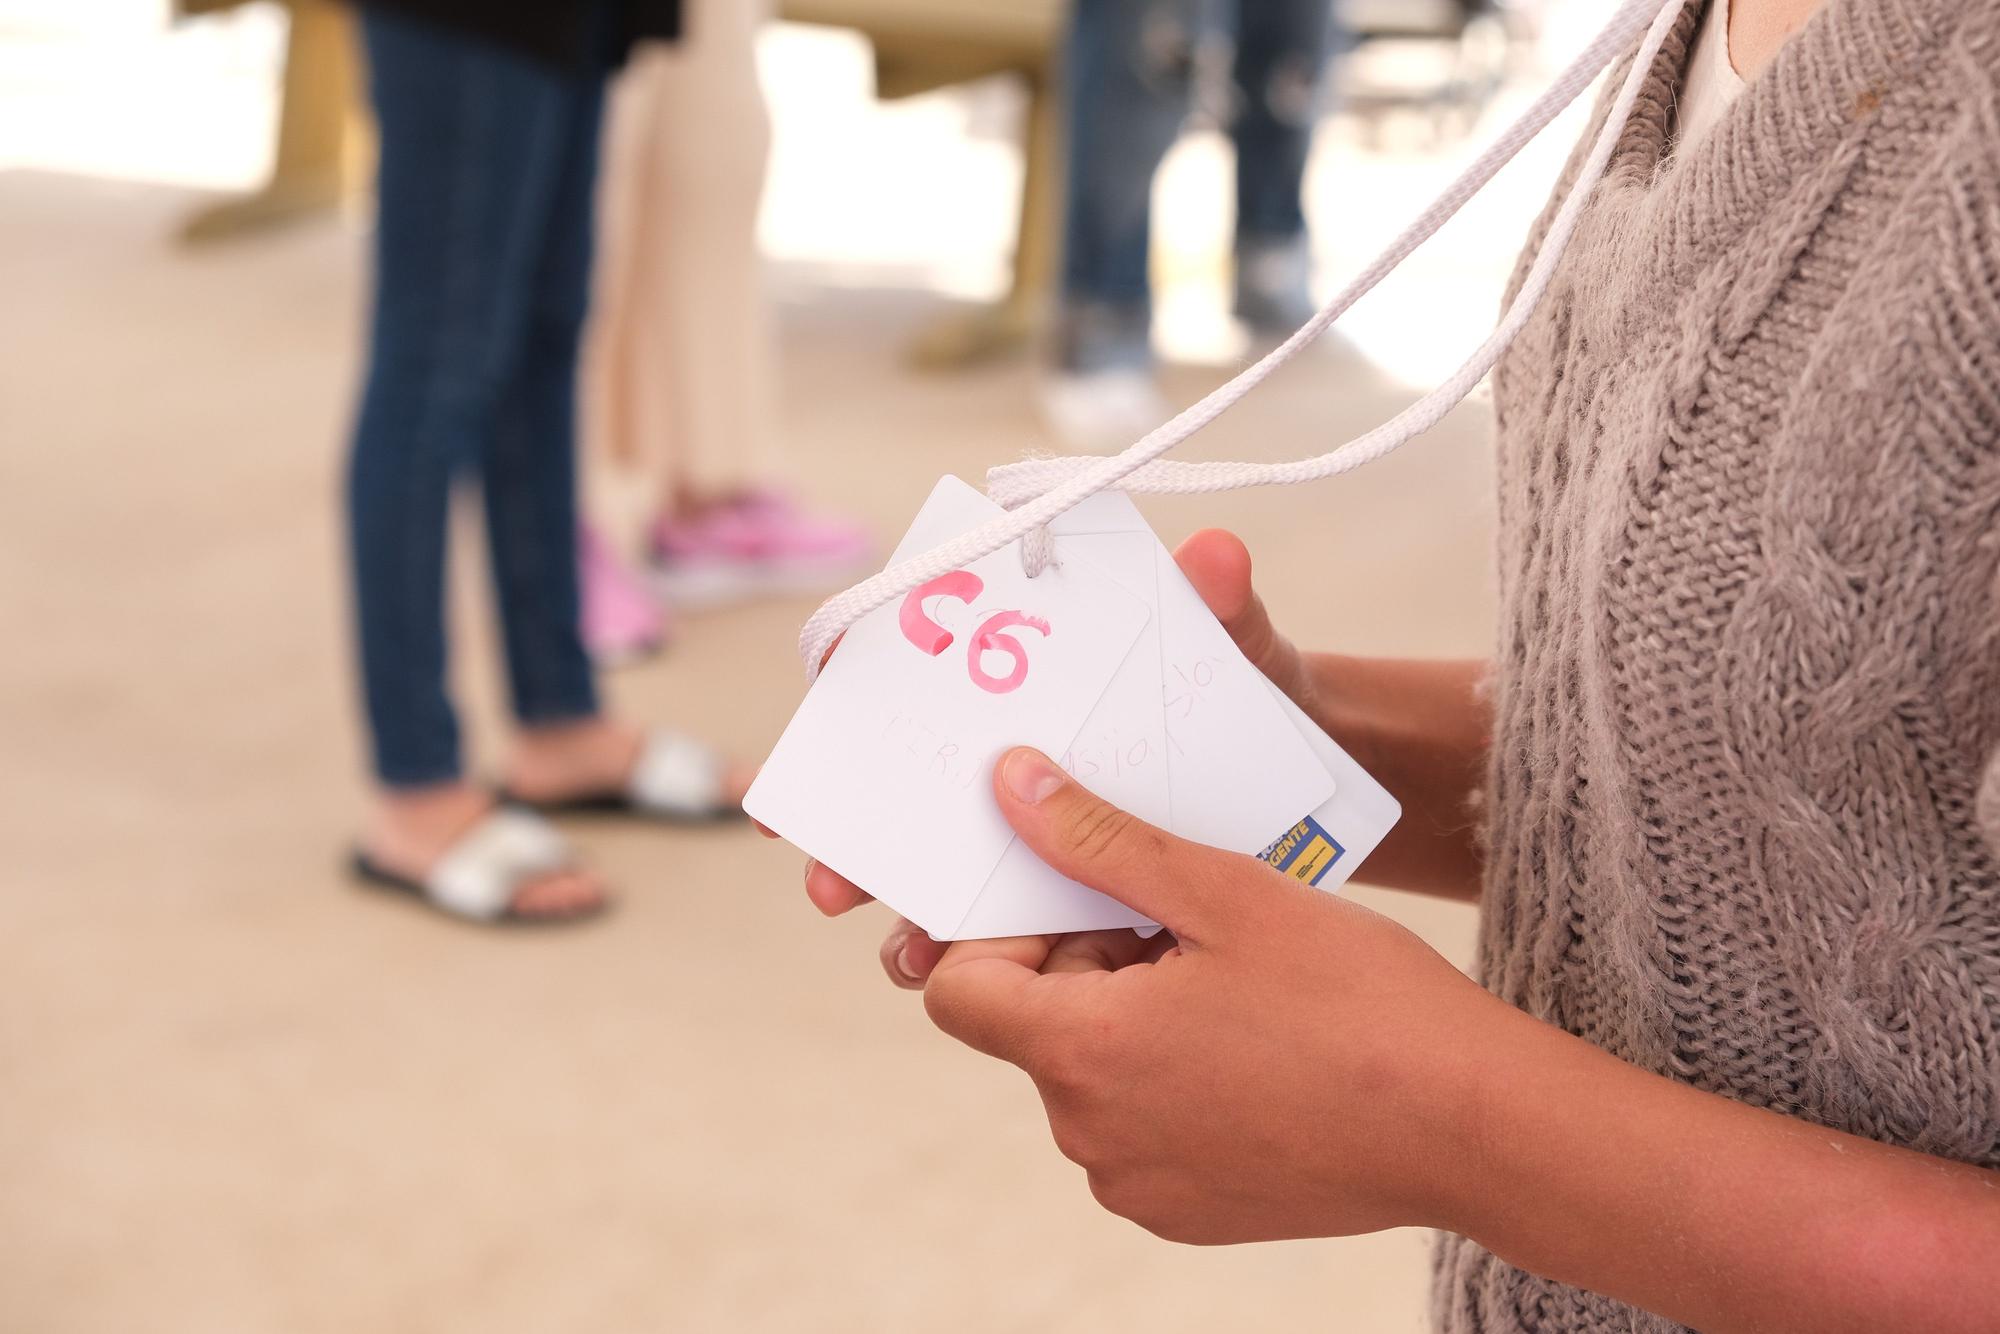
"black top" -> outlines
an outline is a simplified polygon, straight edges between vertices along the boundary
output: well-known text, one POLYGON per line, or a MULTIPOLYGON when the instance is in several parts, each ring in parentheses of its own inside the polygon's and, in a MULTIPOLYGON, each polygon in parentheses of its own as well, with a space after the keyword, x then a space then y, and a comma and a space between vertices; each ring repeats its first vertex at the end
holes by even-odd
POLYGON ((649 39, 672 40, 681 34, 681 0, 359 0, 364 4, 386 8, 506 46, 563 68, 620 65, 636 41, 649 39))

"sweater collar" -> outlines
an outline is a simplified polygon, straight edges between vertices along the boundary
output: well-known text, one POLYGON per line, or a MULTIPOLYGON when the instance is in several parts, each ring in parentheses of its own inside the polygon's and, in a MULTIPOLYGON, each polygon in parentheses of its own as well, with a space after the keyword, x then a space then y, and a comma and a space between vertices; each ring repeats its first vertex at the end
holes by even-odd
POLYGON ((1966 0, 1827 0, 1764 68, 1709 133, 1685 154, 1673 152, 1674 104, 1701 17, 1701 4, 1689 4, 1662 45, 1607 167, 1604 186, 1647 217, 1630 235, 1646 234, 1658 242, 1647 265, 1657 277, 1685 278, 1687 266, 1735 240, 1804 174, 1814 176, 1831 196, 1848 175, 1864 128, 1890 93, 1911 76, 1916 59, 1945 39, 1969 6, 1966 0))

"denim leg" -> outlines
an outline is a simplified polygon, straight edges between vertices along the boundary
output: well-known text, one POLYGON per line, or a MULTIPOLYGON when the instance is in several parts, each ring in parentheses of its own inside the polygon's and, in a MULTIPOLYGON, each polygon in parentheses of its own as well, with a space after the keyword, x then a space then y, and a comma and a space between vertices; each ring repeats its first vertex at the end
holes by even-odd
POLYGON ((388 786, 417 786, 460 776, 458 727, 446 690, 444 583, 448 509, 455 480, 481 464, 500 394, 516 367, 550 191, 568 135, 559 129, 568 89, 564 78, 523 57, 367 6, 361 11, 373 102, 382 131, 369 362, 348 467, 348 514, 361 671, 376 775, 388 786))
POLYGON ((581 636, 577 548, 576 381, 591 269, 595 185, 604 84, 601 77, 580 76, 573 80, 560 123, 560 159, 536 262, 518 363, 505 388, 494 430, 488 435, 482 485, 491 562, 501 614, 514 712, 524 724, 591 718, 599 711, 593 670, 581 636))
POLYGON ((1305 220, 1301 204, 1303 178, 1333 37, 1332 0, 1239 0, 1234 71, 1237 111, 1231 128, 1237 154, 1237 241, 1284 242, 1304 236, 1305 220))
POLYGON ((1058 357, 1067 369, 1088 371, 1149 362, 1145 339, 1151 312, 1149 288, 1150 198, 1154 174, 1185 121, 1191 98, 1201 0, 1075 0, 1065 76, 1069 120, 1063 274, 1063 317, 1058 357))

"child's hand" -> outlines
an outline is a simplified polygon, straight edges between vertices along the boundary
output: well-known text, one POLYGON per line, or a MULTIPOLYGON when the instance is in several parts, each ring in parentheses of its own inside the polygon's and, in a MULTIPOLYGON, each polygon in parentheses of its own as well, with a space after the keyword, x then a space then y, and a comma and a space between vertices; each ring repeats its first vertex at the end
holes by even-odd
POLYGON ((1036 1082, 1059 1150, 1084 1168, 1101 1204, 1170 1240, 1217 1243, 1345 1234, 1401 1225, 1449 1225, 1461 1207, 1454 1197, 1471 1142, 1474 1098, 1541 1029, 1472 983, 1413 934, 1367 909, 1300 884, 1255 859, 1180 839, 1102 801, 1037 752, 1015 749, 996 770, 995 800, 1020 839, 1056 870, 1164 924, 1170 933, 1143 943, 1129 932, 957 942, 944 950, 925 987, 926 1009, 940 1028, 979 1050, 1019 1066, 1036 1082))

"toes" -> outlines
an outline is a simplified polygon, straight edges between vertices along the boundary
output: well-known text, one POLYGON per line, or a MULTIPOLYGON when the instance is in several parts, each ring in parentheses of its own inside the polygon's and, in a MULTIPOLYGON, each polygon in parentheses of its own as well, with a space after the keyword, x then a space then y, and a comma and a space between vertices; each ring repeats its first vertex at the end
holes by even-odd
POLYGON ((606 889, 596 875, 580 870, 564 870, 540 877, 523 884, 513 897, 510 906, 515 915, 526 918, 547 919, 578 916, 601 909, 607 901, 606 889))

